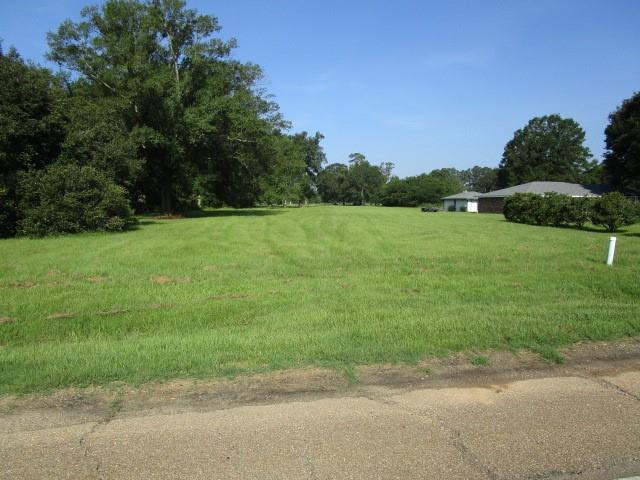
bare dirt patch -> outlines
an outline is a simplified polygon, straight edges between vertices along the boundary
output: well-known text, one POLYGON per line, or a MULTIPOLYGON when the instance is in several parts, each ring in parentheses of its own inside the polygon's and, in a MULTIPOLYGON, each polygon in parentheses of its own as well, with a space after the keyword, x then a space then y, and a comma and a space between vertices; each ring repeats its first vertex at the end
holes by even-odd
POLYGON ((220 267, 217 265, 205 265, 202 269, 202 270, 207 271, 215 271, 219 269, 220 267))
POLYGON ((165 214, 161 215, 158 215, 153 217, 154 219, 165 220, 177 220, 182 219, 185 217, 183 215, 179 214, 165 214))
POLYGON ((12 323, 16 321, 17 319, 13 317, 3 316, 1 317, 0 318, 0 324, 12 323))

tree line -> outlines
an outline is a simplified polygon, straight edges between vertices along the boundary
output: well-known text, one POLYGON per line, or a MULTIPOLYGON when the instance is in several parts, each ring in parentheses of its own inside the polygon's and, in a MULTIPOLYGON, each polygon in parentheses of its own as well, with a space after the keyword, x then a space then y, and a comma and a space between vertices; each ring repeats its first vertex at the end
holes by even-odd
POLYGON ((80 22, 66 21, 47 36, 49 49, 46 57, 61 68, 58 74, 23 60, 15 49, 0 50, 0 169, 0 235, 7 236, 19 233, 41 234, 125 228, 133 211, 170 213, 203 206, 228 205, 242 208, 260 202, 275 203, 298 202, 315 195, 315 180, 325 160, 320 133, 290 133, 291 125, 280 114, 278 106, 260 84, 263 72, 256 64, 239 62, 230 56, 237 42, 219 38, 220 25, 215 17, 198 13, 180 0, 108 0, 102 5, 83 8, 80 22))
POLYGON ((373 203, 389 206, 415 206, 439 203, 442 197, 465 190, 482 193, 533 181, 559 181, 584 184, 607 184, 628 194, 640 196, 640 93, 636 93, 609 116, 609 124, 605 131, 607 149, 602 163, 598 162, 585 144, 585 133, 579 123, 570 118, 564 118, 556 114, 533 118, 522 128, 517 130, 505 146, 501 161, 497 168, 477 166, 464 170, 449 168, 436 169, 428 173, 402 178, 390 175, 393 164, 389 162, 379 166, 370 165, 362 154, 351 154, 348 165, 339 163, 331 164, 321 171, 317 178, 317 189, 323 201, 339 204, 356 204, 373 203))
POLYGON ((368 203, 390 206, 400 206, 407 207, 439 203, 442 197, 465 190, 489 191, 495 188, 497 179, 497 169, 475 166, 471 169, 459 170, 452 168, 435 169, 428 173, 402 178, 392 175, 393 163, 386 162, 378 166, 371 165, 361 153, 350 154, 349 165, 334 163, 322 169, 317 178, 317 190, 322 201, 337 204, 362 205, 368 203))
POLYGON ((311 200, 353 205, 413 206, 438 203, 441 197, 465 190, 483 192, 536 180, 551 180, 581 183, 608 183, 621 190, 640 190, 640 92, 625 101, 610 117, 605 133, 607 148, 603 164, 596 161, 584 143, 585 132, 575 120, 554 115, 533 118, 507 142, 498 168, 478 166, 468 169, 443 168, 403 179, 393 175, 393 162, 373 166, 362 153, 351 153, 347 163, 326 164, 321 133, 292 132, 292 125, 283 117, 272 97, 259 85, 263 74, 258 64, 240 62, 231 57, 237 41, 220 39, 218 19, 188 8, 183 0, 108 0, 100 6, 85 7, 78 22, 67 20, 47 36, 49 60, 60 66, 57 73, 23 60, 14 48, 0 52, 0 237, 18 234, 40 235, 91 230, 122 230, 133 222, 133 213, 157 212, 174 213, 202 207, 302 204, 311 200))

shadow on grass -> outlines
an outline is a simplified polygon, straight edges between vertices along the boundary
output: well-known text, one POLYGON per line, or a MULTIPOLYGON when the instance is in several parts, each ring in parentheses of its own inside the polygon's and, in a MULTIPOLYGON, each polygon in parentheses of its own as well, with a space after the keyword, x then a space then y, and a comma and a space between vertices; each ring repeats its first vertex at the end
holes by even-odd
POLYGON ((603 234, 612 235, 618 235, 630 237, 640 237, 640 232, 631 232, 626 229, 619 229, 615 232, 611 232, 603 227, 599 227, 594 225, 586 225, 582 227, 579 227, 571 225, 561 225, 557 226, 551 225, 540 225, 514 222, 504 219, 503 218, 502 222, 523 225, 527 225, 539 227, 560 229, 580 231, 603 234))
MULTIPOLYGON (((600 228, 593 226, 585 226, 581 229, 576 229, 579 230, 586 231, 590 232, 611 235, 620 235, 628 237, 640 237, 640 233, 636 232, 631 232, 626 229, 619 229, 614 232, 609 231, 601 227, 600 228)), ((567 227, 570 228, 572 227, 567 227)))
POLYGON ((194 218, 222 217, 249 216, 264 216, 275 215, 283 213, 285 209, 271 208, 263 208, 259 209, 253 208, 248 208, 244 209, 231 209, 209 210, 193 211, 185 212, 184 217, 185 219, 194 218))

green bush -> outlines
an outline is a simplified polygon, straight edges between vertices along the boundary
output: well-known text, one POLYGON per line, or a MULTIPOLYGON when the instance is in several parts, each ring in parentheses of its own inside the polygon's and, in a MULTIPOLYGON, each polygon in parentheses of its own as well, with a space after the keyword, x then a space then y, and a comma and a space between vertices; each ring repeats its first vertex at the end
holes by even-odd
POLYGON ((584 224, 590 222, 593 214, 594 197, 571 197, 568 206, 568 223, 573 224, 579 228, 583 228, 584 224))
POLYGON ((467 207, 465 206, 461 206, 459 210, 461 212, 467 212, 467 207))
POLYGON ((640 206, 635 202, 626 198, 621 194, 617 192, 612 192, 596 199, 593 206, 593 214, 592 219, 593 223, 604 227, 611 232, 615 232, 619 227, 632 224, 638 221, 640 214, 640 206))
POLYGON ((571 218, 570 214, 572 197, 554 192, 549 192, 542 197, 542 212, 541 219, 542 225, 550 225, 558 227, 571 224, 571 218))
POLYGON ((541 215, 536 211, 540 209, 540 196, 532 193, 518 193, 505 198, 503 212, 507 220, 518 223, 537 224, 541 215))
POLYGON ((125 189, 115 184, 105 173, 88 166, 66 165, 55 164, 45 170, 34 171, 22 174, 19 183, 21 201, 19 205, 19 233, 31 236, 41 236, 64 233, 74 233, 86 231, 116 231, 125 229, 133 222, 132 213, 127 197, 125 189))
POLYGON ((590 221, 597 225, 603 226, 613 233, 621 226, 633 224, 640 219, 640 204, 626 198, 622 194, 615 192, 597 198, 583 197, 575 197, 554 193, 548 193, 544 196, 530 193, 516 194, 505 198, 504 213, 506 219, 514 222, 538 225, 551 225, 555 226, 572 225, 582 228, 584 224, 590 221))

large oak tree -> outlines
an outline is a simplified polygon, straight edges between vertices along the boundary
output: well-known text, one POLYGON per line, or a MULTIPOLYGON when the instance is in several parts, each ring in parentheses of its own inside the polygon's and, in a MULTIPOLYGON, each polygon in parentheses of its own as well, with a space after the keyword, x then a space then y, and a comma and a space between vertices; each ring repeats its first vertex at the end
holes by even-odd
POLYGON ((636 92, 631 98, 624 100, 621 106, 609 116, 609 124, 605 131, 607 151, 605 155, 604 166, 605 174, 615 187, 640 191, 640 92, 636 92))
MULTIPOLYGON (((216 18, 187 8, 182 0, 108 0, 103 5, 83 8, 81 22, 66 21, 54 32, 49 34, 49 58, 78 77, 74 88, 82 94, 88 107, 78 117, 90 115, 92 108, 99 121, 108 122, 117 139, 120 166, 137 173, 135 187, 150 206, 169 212, 192 198, 194 179, 207 175, 212 195, 227 203, 240 206, 252 204, 260 194, 259 178, 268 172, 270 137, 275 129, 286 127, 275 105, 256 84, 263 74, 258 66, 233 60, 228 56, 235 45, 235 40, 223 41, 218 35, 220 27, 216 18)), ((79 122, 74 136, 96 139, 97 133, 90 122, 83 125, 79 122)), ((83 149, 75 144, 75 151, 83 149)))
POLYGON ((498 183, 502 188, 532 181, 563 181, 577 183, 583 182, 588 176, 591 170, 596 167, 596 162, 591 161, 591 154, 588 148, 584 145, 585 133, 581 126, 574 120, 570 118, 564 118, 555 114, 531 119, 525 127, 516 131, 512 139, 506 144, 498 172, 498 183))

